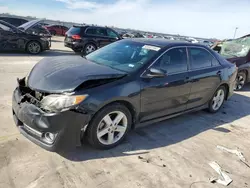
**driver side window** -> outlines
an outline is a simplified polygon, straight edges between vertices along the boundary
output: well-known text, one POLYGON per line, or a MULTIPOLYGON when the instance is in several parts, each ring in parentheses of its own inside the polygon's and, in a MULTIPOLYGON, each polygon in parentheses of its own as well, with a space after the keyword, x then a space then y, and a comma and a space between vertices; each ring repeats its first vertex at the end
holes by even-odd
POLYGON ((154 63, 153 68, 155 68, 163 70, 168 74, 172 74, 184 72, 188 70, 187 59, 187 55, 186 48, 184 47, 180 48, 174 48, 169 50, 159 58, 155 64, 154 63))

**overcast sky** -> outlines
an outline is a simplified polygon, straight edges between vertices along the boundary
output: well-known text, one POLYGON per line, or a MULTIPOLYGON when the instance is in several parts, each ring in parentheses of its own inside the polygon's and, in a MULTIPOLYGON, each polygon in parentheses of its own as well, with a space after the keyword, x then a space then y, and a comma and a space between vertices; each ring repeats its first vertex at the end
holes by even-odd
POLYGON ((24 16, 33 16, 50 19, 83 23, 106 25, 111 25, 126 28, 131 28, 172 34, 176 34, 203 37, 214 37, 222 39, 227 38, 232 38, 236 27, 238 26, 237 37, 250 33, 250 0, 0 0, 0 13, 11 13, 24 16))

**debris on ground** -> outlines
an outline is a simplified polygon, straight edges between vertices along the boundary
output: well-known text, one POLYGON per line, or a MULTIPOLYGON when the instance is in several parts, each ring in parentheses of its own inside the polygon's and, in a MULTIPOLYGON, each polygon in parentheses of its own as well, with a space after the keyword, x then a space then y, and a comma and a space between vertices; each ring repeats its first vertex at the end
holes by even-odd
POLYGON ((248 167, 250 168, 250 166, 248 162, 241 151, 229 149, 225 147, 221 146, 217 146, 218 149, 228 152, 234 154, 236 154, 240 160, 242 162, 248 167))
POLYGON ((213 183, 217 183, 221 184, 225 186, 227 186, 233 181, 225 172, 219 165, 218 163, 214 162, 210 162, 209 165, 221 176, 218 178, 210 178, 210 182, 213 183))

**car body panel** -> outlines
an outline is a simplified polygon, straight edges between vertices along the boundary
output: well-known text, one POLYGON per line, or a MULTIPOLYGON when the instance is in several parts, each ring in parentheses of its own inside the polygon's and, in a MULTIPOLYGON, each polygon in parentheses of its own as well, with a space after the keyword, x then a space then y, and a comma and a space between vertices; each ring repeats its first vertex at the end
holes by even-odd
POLYGON ((186 81, 188 74, 187 72, 185 73, 181 73, 172 75, 168 75, 162 78, 142 78, 141 83, 142 90, 141 95, 141 121, 145 121, 151 119, 157 118, 175 113, 181 111, 185 111, 189 96, 191 87, 191 84, 186 81))
POLYGON ((117 78, 126 75, 125 73, 114 69, 109 68, 109 67, 90 62, 80 56, 70 57, 72 56, 60 56, 62 57, 50 58, 45 58, 35 65, 35 66, 30 73, 28 79, 28 86, 33 89, 39 91, 50 93, 54 93, 71 92, 75 90, 78 86, 86 81, 90 80, 105 79, 117 78))
POLYGON ((189 81, 192 83, 188 102, 187 108, 193 108, 198 106, 203 105, 208 102, 220 83, 221 79, 222 67, 218 66, 220 67, 212 67, 208 69, 198 70, 193 70, 188 72, 189 81))

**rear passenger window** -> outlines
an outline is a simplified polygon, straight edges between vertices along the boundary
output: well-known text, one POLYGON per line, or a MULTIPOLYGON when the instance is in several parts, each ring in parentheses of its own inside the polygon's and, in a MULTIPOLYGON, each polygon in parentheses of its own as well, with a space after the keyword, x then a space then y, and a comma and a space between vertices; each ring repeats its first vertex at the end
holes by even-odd
POLYGON ((88 28, 86 32, 87 34, 92 35, 103 36, 107 36, 107 34, 106 29, 102 28, 88 28))
POLYGON ((189 48, 189 52, 190 60, 191 69, 197 69, 208 68, 212 66, 218 66, 219 64, 219 63, 207 50, 200 48, 189 48))
POLYGON ((88 28, 86 32, 87 34, 94 35, 96 34, 96 29, 94 28, 88 28))
POLYGON ((187 63, 187 57, 186 48, 175 48, 168 51, 163 55, 157 61, 153 66, 156 68, 161 69, 167 72, 167 74, 171 74, 183 72, 187 71, 188 68, 187 63))

